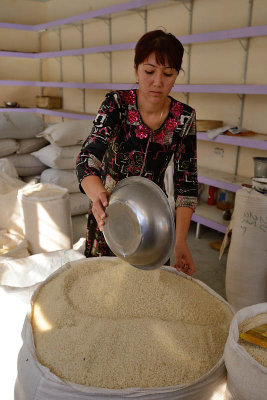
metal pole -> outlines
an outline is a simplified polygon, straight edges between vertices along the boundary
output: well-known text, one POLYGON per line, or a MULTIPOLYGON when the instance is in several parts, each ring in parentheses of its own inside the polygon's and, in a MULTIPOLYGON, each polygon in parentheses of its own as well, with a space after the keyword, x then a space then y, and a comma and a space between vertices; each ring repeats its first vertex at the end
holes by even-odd
MULTIPOLYGON (((246 84, 247 74, 248 54, 249 42, 249 38, 244 39, 244 44, 243 44, 240 39, 240 42, 244 50, 244 55, 243 74, 243 84, 246 84)), ((242 128, 243 116, 244 106, 245 96, 246 95, 242 94, 240 96, 240 108, 238 122, 238 126, 242 128)), ((254 0, 249 0, 249 5, 247 22, 247 26, 251 26, 253 3, 254 0)), ((237 146, 235 152, 235 154, 234 175, 237 175, 239 156, 240 148, 241 147, 237 146)))
MULTIPOLYGON (((109 44, 112 44, 112 18, 110 14, 109 21, 109 25, 108 23, 109 29, 109 44)), ((112 52, 110 52, 109 55, 109 60, 110 76, 110 82, 112 82, 112 52)))
MULTIPOLYGON (((85 55, 82 55, 82 75, 83 83, 85 83, 85 55)), ((82 48, 84 48, 84 24, 82 20, 81 25, 81 40, 82 48)), ((87 111, 86 110, 86 90, 84 89, 82 89, 83 101, 83 112, 87 111)))
MULTIPOLYGON (((189 8, 185 7, 188 9, 189 13, 189 19, 188 34, 191 35, 192 33, 192 26, 193 8, 193 0, 191 0, 190 5, 189 3, 189 8)), ((191 44, 189 44, 188 47, 188 54, 187 73, 187 84, 190 84, 190 78, 191 60, 191 44)), ((188 105, 189 101, 189 94, 187 91, 186 96, 186 102, 188 105)))
POLYGON ((147 10, 147 6, 144 11, 144 26, 145 34, 147 31, 147 14, 148 16, 147 10))
MULTIPOLYGON (((63 71, 62 58, 61 56, 59 60, 60 64, 60 77, 61 83, 63 80, 63 71)), ((59 35, 59 50, 62 51, 62 38, 61 31, 61 27, 60 25, 58 33, 59 35)), ((61 93, 62 101, 62 107, 64 110, 64 93, 63 88, 61 88, 60 93, 61 93)), ((64 121, 64 117, 62 117, 62 121, 64 121)))
MULTIPOLYGON (((39 61, 39 80, 42 81, 43 71, 42 66, 43 68, 42 63, 42 58, 40 58, 39 61)), ((41 32, 38 32, 38 51, 40 54, 41 50, 41 32)), ((43 87, 41 87, 40 90, 40 96, 43 96, 43 87)))

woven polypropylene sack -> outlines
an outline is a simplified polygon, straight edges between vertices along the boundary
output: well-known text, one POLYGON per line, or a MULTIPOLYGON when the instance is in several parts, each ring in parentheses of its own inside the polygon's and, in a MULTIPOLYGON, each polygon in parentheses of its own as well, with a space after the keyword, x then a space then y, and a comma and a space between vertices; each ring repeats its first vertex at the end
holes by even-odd
POLYGON ((29 138, 33 138, 38 133, 44 130, 45 125, 41 117, 38 116, 33 113, 13 112, 0 112, 0 138, 24 139, 29 138))
POLYGON ((233 220, 231 221, 232 231, 231 242, 227 259, 226 278, 226 293, 227 299, 236 311, 247 306, 267 301, 267 264, 266 260, 267 248, 267 223, 266 219, 267 211, 267 197, 260 193, 254 190, 244 188, 237 191, 233 216, 233 220))
POLYGON ((227 381, 226 400, 267 400, 267 368, 262 365, 258 362, 246 351, 244 347, 238 344, 239 334, 239 330, 238 325, 247 319, 262 313, 267 313, 267 302, 240 309, 235 315, 230 325, 229 334, 226 344, 224 353, 225 363, 227 370, 227 381))
MULTIPOLYGON (((23 344, 18 359, 18 373, 15 391, 15 396, 14 400, 62 400, 108 400, 112 399, 116 400, 128 398, 142 400, 140 399, 159 400, 171 399, 182 400, 214 400, 215 396, 219 400, 223 399, 226 383, 226 378, 224 360, 222 356, 213 368, 199 379, 187 386, 186 385, 152 388, 133 388, 117 390, 91 387, 75 384, 68 381, 64 381, 51 372, 50 370, 39 363, 36 357, 30 318, 30 313, 25 320, 24 327, 22 332, 23 344)), ((171 273, 181 275, 187 279, 191 279, 210 293, 230 307, 220 296, 202 282, 186 276, 169 267, 161 267, 171 273)), ((45 284, 50 280, 67 269, 75 267, 85 261, 74 261, 63 266, 48 278, 43 284, 45 284)), ((95 259, 86 259, 87 263, 95 262, 95 259)), ((108 257, 101 257, 102 260, 109 260, 114 258, 108 257)), ((39 287, 33 295, 32 300, 33 302, 39 287)))
POLYGON ((63 187, 67 189, 68 189, 69 193, 76 193, 80 192, 79 187, 79 185, 76 174, 76 170, 62 170, 50 168, 49 168, 42 172, 41 177, 41 183, 52 183, 63 187))
POLYGON ((51 168, 69 170, 75 169, 77 155, 79 154, 81 147, 79 146, 71 146, 61 147, 55 144, 51 144, 44 147, 36 152, 33 152, 32 155, 39 159, 41 162, 51 168))
POLYGON ((13 139, 0 139, 0 157, 4 157, 12 154, 16 152, 19 147, 19 145, 17 141, 13 139))
POLYGON ((28 241, 31 253, 34 254, 49 251, 53 251, 72 248, 72 229, 71 214, 69 194, 67 190, 56 185, 48 184, 37 184, 27 186, 26 188, 19 191, 19 198, 21 203, 21 207, 24 218, 24 236, 28 241))

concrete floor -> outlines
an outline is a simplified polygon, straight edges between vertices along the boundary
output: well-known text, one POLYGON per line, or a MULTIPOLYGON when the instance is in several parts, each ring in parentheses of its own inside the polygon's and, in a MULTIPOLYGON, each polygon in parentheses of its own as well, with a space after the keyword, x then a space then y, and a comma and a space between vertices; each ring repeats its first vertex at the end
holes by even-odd
POLYGON ((215 241, 222 240, 225 235, 202 225, 200 231, 200 237, 198 240, 195 235, 197 224, 192 221, 188 235, 188 244, 196 266, 196 271, 193 277, 202 281, 223 297, 226 298, 225 291, 225 277, 227 258, 227 250, 222 257, 219 261, 219 251, 216 250, 210 247, 210 243, 215 241))
MULTIPOLYGON (((224 254, 221 260, 219 260, 219 252, 210 247, 210 243, 224 238, 223 234, 206 227, 202 225, 200 231, 200 238, 196 240, 196 228, 197 224, 192 221, 188 235, 188 244, 196 266, 196 272, 193 277, 202 281, 223 297, 225 298, 225 276, 227 257, 227 253, 224 254)), ((74 243, 76 243, 80 237, 85 237, 86 225, 87 219, 85 215, 81 215, 72 218, 73 224, 73 235, 74 243)), ((175 258, 171 256, 171 264, 175 258)))

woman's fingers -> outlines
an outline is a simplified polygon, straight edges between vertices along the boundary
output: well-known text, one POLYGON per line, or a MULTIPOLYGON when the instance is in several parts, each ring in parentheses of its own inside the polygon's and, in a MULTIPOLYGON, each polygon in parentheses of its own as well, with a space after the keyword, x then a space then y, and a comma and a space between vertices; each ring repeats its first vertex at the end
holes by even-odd
POLYGON ((107 207, 108 203, 108 193, 106 192, 102 192, 99 194, 99 198, 93 203, 92 211, 94 216, 101 231, 104 224, 104 220, 106 216, 105 209, 103 208, 107 207))

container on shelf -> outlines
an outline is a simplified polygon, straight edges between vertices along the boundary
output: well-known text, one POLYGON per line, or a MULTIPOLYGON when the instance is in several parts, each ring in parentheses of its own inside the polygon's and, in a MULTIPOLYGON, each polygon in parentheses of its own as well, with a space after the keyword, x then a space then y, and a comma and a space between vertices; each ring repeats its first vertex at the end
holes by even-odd
POLYGON ((208 200, 207 201, 208 205, 216 205, 217 195, 217 188, 213 186, 209 186, 208 196, 208 200))
POLYGON ((197 129, 199 132, 203 132, 209 130, 218 128, 223 126, 223 121, 217 120, 198 120, 196 121, 197 129))
POLYGON ((37 107, 49 109, 61 109, 62 107, 62 99, 61 97, 49 96, 36 96, 36 103, 37 107))
POLYGON ((233 208, 234 206, 234 193, 223 189, 218 189, 217 200, 217 201, 216 205, 218 209, 225 210, 229 210, 233 208))
POLYGON ((267 157, 253 157, 254 163, 254 178, 267 178, 267 157))

